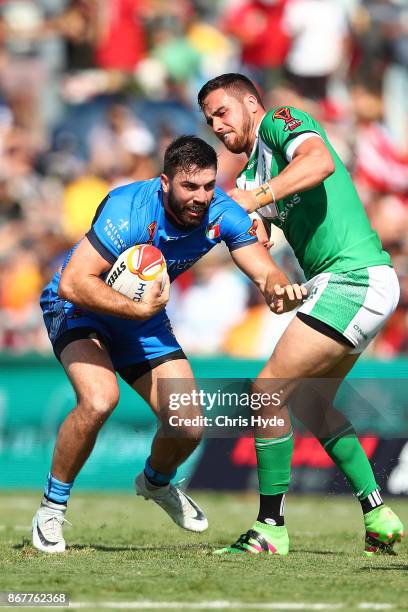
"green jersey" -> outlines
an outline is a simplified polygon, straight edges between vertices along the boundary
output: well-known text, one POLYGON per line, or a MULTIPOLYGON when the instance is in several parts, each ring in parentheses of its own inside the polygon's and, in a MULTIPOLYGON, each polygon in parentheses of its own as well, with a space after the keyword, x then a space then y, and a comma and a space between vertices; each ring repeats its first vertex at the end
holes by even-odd
POLYGON ((259 186, 280 173, 290 162, 297 146, 313 134, 320 136, 330 151, 335 164, 335 172, 321 184, 309 190, 292 195, 273 204, 260 208, 257 212, 282 229, 308 279, 322 272, 345 272, 378 265, 391 265, 390 257, 383 249, 377 233, 372 229, 348 171, 330 144, 322 127, 308 114, 292 107, 279 107, 269 111, 261 122, 251 155, 245 167, 237 179, 237 187, 248 190, 259 186))

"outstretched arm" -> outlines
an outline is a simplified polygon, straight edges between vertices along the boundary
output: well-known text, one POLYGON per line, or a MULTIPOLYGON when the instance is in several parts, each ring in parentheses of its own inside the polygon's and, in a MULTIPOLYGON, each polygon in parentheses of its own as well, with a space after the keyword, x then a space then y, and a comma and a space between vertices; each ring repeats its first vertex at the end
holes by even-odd
POLYGON ((307 293, 305 288, 296 284, 291 284, 285 273, 278 267, 265 248, 258 242, 231 251, 231 256, 234 262, 257 286, 264 296, 268 305, 272 311, 278 314, 291 310, 298 306, 307 293))

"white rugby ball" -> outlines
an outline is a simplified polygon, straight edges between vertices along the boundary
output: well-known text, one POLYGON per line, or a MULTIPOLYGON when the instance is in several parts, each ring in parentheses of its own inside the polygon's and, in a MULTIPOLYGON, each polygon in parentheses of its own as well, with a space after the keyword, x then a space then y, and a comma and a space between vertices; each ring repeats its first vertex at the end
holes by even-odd
POLYGON ((164 257, 160 250, 153 246, 148 244, 142 244, 131 247, 122 253, 112 267, 107 276, 105 282, 113 289, 125 295, 134 301, 139 302, 145 299, 158 275, 163 274, 163 284, 164 286, 166 275, 166 262, 164 257))

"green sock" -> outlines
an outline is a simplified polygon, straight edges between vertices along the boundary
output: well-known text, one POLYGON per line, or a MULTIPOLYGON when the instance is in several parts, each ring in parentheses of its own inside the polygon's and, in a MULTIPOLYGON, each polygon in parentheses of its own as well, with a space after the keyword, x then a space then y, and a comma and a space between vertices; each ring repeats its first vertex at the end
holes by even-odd
POLYGON ((292 429, 289 433, 281 437, 273 439, 255 438, 255 446, 257 458, 257 464, 259 484, 259 490, 262 495, 274 495, 287 492, 290 479, 291 460, 294 446, 292 429))
POLYGON ((361 445, 353 428, 349 428, 337 433, 330 438, 321 438, 319 441, 327 453, 336 465, 345 475, 354 493, 359 500, 366 498, 372 492, 378 488, 371 466, 366 454, 361 445))

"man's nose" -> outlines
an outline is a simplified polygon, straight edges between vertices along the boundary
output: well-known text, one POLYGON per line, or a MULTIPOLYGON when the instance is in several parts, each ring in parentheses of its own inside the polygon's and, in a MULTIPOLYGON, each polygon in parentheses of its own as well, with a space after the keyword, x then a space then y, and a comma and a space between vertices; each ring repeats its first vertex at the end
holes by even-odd
POLYGON ((214 117, 213 120, 212 124, 212 128, 215 133, 219 133, 223 131, 223 124, 220 118, 214 117))
POLYGON ((195 201, 198 203, 206 204, 207 200, 207 192, 205 188, 204 187, 200 187, 195 193, 195 201))

